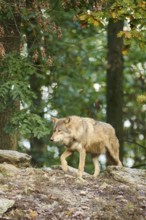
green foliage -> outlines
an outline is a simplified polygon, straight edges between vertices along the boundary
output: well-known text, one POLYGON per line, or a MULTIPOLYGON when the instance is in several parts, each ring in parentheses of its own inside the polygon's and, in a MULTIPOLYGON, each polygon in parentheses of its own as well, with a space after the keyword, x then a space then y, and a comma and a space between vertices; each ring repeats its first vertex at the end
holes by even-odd
POLYGON ((102 111, 102 107, 104 110, 105 92, 105 84, 100 82, 105 79, 105 64, 106 66, 105 57, 106 55, 105 50, 106 36, 104 31, 100 31, 97 33, 96 29, 93 27, 89 29, 82 29, 77 22, 72 24, 71 25, 68 21, 63 23, 62 28, 64 36, 61 42, 54 42, 58 44, 51 49, 58 47, 57 54, 58 54, 57 59, 56 68, 54 72, 54 81, 57 84, 54 90, 53 97, 51 103, 53 108, 57 110, 59 116, 71 115, 74 114, 88 116, 101 119, 106 118, 102 111), (100 84, 99 92, 94 89, 94 84, 100 84), (70 25, 73 27, 70 30, 70 25), (102 38, 102 45, 101 42, 101 36, 102 38))
MULTIPOLYGON (((2 1, 0 3, 1 10, 0 15, 1 22, 6 18, 13 20, 16 14, 20 16, 21 20, 21 27, 20 32, 23 45, 27 43, 27 57, 14 54, 8 54, 1 59, 0 68, 0 111, 13 108, 15 100, 19 102, 21 107, 19 112, 14 112, 9 125, 4 128, 8 132, 18 131, 20 139, 24 137, 30 139, 34 137, 41 138, 45 141, 46 146, 51 145, 48 140, 48 136, 50 132, 50 125, 44 117, 45 114, 56 114, 60 117, 75 114, 85 116, 89 116, 99 120, 105 120, 106 98, 106 71, 107 67, 106 58, 106 25, 109 18, 114 20, 125 19, 125 29, 117 35, 125 38, 125 46, 123 49, 125 64, 124 72, 125 76, 124 88, 125 104, 123 109, 124 113, 124 121, 129 120, 131 124, 129 127, 125 127, 125 132, 124 139, 132 141, 132 143, 125 142, 124 151, 125 165, 130 157, 136 165, 146 159, 145 149, 135 143, 145 146, 146 137, 145 126, 145 76, 146 71, 145 66, 145 53, 138 49, 137 45, 144 49, 145 43, 145 5, 145 1, 141 0, 131 1, 130 0, 110 1, 103 0, 99 1, 73 1, 39 1, 36 6, 33 2, 29 1, 30 5, 26 5, 23 1, 21 7, 15 6, 10 2, 2 1), (47 88, 48 97, 42 100, 42 87, 47 88), (100 87, 97 92, 93 85, 98 83, 100 87), (64 10, 60 7, 62 2, 64 10), (77 9, 74 11, 70 9, 77 9)), ((38 160, 46 165, 50 165, 59 162, 58 158, 54 160, 54 155, 46 150, 45 156, 38 153, 33 154, 38 160)), ((69 161, 69 164, 76 166, 78 158, 75 154, 69 161)), ((90 158, 87 158, 87 170, 90 171, 93 169, 90 158)))
POLYGON ((87 9, 88 8, 82 6, 82 14, 79 15, 79 18, 83 26, 87 26, 87 24, 90 24, 103 27, 107 23, 109 19, 111 19, 115 22, 119 20, 124 20, 126 25, 125 24, 125 29, 118 34, 118 37, 124 37, 125 45, 123 49, 123 55, 125 55, 130 47, 132 40, 135 40, 138 44, 141 49, 145 48, 146 42, 146 32, 145 28, 146 24, 146 4, 144 0, 138 0, 134 1, 128 0, 112 1, 114 0, 108 1, 104 1, 100 0, 102 1, 96 2, 96 1, 91 3, 92 7, 87 9))
POLYGON ((32 99, 36 97, 34 93, 30 90, 29 85, 29 78, 35 71, 34 67, 31 64, 26 58, 17 55, 11 54, 10 54, 6 56, 1 60, 0 69, 0 84, 1 82, 0 93, 1 107, 1 111, 5 110, 7 108, 11 108, 15 100, 19 100, 20 101, 22 105, 30 105, 32 99))
POLYGON ((146 94, 141 94, 143 95, 138 95, 137 98, 137 102, 140 103, 146 103, 146 94))
POLYGON ((33 137, 37 137, 38 139, 46 135, 48 135, 49 130, 48 128, 48 124, 46 120, 39 116, 39 115, 27 112, 27 110, 21 110, 20 112, 15 114, 11 120, 10 124, 6 130, 7 132, 11 132, 15 130, 17 130, 22 137, 28 136, 26 137, 28 138, 33 137))
POLYGON ((124 96, 125 102, 123 110, 124 112, 124 121, 128 120, 129 124, 128 127, 125 127, 124 140, 125 138, 125 160, 130 157, 134 162, 134 166, 137 166, 139 164, 144 164, 145 162, 145 155, 146 149, 145 144, 146 134, 145 129, 146 117, 145 94, 146 73, 145 60, 145 53, 138 47, 137 46, 134 42, 129 52, 125 58, 125 67, 124 71, 125 75, 124 86, 124 96))
POLYGON ((27 58, 13 54, 10 54, 6 56, 1 60, 0 71, 0 85, 1 83, 0 92, 1 107, 0 111, 4 111, 6 109, 13 108, 14 104, 15 101, 20 102, 20 111, 16 112, 14 112, 13 117, 10 122, 10 124, 4 129, 8 132, 14 132, 14 129, 18 131, 20 135, 24 136, 27 135, 37 137, 39 138, 49 133, 48 132, 47 121, 43 119, 38 115, 30 112, 30 109, 32 105, 34 100, 36 99, 36 95, 31 89, 29 85, 30 77, 34 74, 36 70, 32 64, 27 58))

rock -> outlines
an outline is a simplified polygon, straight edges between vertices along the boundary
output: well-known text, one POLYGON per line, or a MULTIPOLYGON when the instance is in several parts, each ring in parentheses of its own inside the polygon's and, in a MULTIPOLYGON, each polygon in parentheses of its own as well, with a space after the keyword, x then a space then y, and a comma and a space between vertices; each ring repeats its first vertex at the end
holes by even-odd
POLYGON ((78 216, 81 220, 82 218, 83 220, 84 212, 79 210, 80 211, 76 211, 73 215, 72 217, 74 218, 78 218, 78 216))
POLYGON ((106 188, 109 187, 109 184, 108 184, 104 182, 100 187, 101 191, 102 190, 106 188))
POLYGON ((8 175, 13 176, 17 174, 19 170, 18 168, 11 164, 3 163, 4 164, 0 164, 0 172, 4 175, 2 176, 7 176, 8 175))
MULTIPOLYGON (((74 173, 77 177, 78 176, 77 173, 78 173, 78 169, 74 168, 70 166, 68 166, 67 174, 68 173, 73 175, 74 173)), ((58 169, 62 170, 62 169, 61 165, 53 165, 51 168, 54 170, 58 170, 58 169)), ((84 174, 82 175, 90 177, 91 175, 88 173, 84 172, 84 174)))
POLYGON ((14 200, 5 199, 1 198, 3 199, 0 199, 0 215, 3 215, 9 208, 14 207, 12 206, 16 203, 15 202, 14 200))
POLYGON ((122 195, 118 195, 115 199, 121 200, 122 198, 123 200, 123 196, 122 195))
POLYGON ((50 167, 43 167, 42 170, 49 172, 53 169, 50 167))
POLYGON ((84 196, 88 193, 86 191, 80 191, 80 195, 84 196))
POLYGON ((107 171, 112 177, 114 179, 117 181, 130 184, 131 185, 136 185, 140 184, 146 186, 146 170, 134 169, 123 167, 113 166, 109 166, 107 169, 107 171))
POLYGON ((14 165, 18 167, 26 167, 30 166, 31 155, 30 157, 28 154, 22 153, 16 151, 10 150, 0 150, 0 163, 6 162, 14 165))

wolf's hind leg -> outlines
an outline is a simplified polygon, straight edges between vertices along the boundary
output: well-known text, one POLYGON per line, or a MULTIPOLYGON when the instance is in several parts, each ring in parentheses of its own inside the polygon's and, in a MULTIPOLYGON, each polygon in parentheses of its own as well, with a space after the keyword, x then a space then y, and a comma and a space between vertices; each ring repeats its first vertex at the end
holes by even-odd
POLYGON ((94 175, 92 176, 97 177, 99 175, 100 171, 99 163, 98 160, 98 156, 92 156, 92 160, 94 165, 94 175))
POLYGON ((62 154, 60 158, 61 162, 61 165, 64 172, 67 172, 68 169, 67 164, 66 158, 70 156, 72 153, 72 151, 66 150, 65 150, 63 154, 62 154))

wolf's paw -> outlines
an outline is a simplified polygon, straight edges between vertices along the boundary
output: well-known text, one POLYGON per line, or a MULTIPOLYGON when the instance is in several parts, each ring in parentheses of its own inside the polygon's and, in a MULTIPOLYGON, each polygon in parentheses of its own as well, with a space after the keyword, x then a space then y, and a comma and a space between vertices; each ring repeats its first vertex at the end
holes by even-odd
POLYGON ((66 172, 68 171, 68 167, 63 165, 62 164, 62 169, 65 173, 66 172))
POLYGON ((82 172, 79 170, 78 169, 77 176, 80 178, 82 178, 83 174, 83 172, 82 172))
POLYGON ((78 177, 77 179, 76 177, 76 183, 81 184, 81 185, 84 184, 88 183, 87 180, 83 179, 82 177, 78 177))
POLYGON ((120 160, 118 163, 118 166, 122 167, 123 166, 120 160))
POLYGON ((96 178, 98 177, 100 172, 97 172, 93 174, 93 177, 96 178))

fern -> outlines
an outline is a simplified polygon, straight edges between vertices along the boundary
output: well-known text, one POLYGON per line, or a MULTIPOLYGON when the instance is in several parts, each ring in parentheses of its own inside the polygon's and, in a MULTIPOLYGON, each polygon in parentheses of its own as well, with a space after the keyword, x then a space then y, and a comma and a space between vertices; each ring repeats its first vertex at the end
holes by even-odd
MULTIPOLYGON (((43 137, 43 136, 48 134, 48 125, 45 119, 38 115, 38 110, 36 111, 33 105, 34 101, 37 97, 35 93, 31 90, 30 85, 30 77, 35 74, 36 74, 36 70, 32 63, 25 57, 20 56, 15 54, 9 54, 2 59, 0 65, 0 101, 1 103, 0 107, 0 111, 4 111, 6 109, 12 109, 15 101, 19 101, 21 105, 20 111, 14 113, 9 124, 5 128, 5 132, 12 132, 17 131, 20 135, 25 136, 31 137, 33 136, 39 138, 43 137)), ((38 72, 36 77, 39 77, 38 72)))

